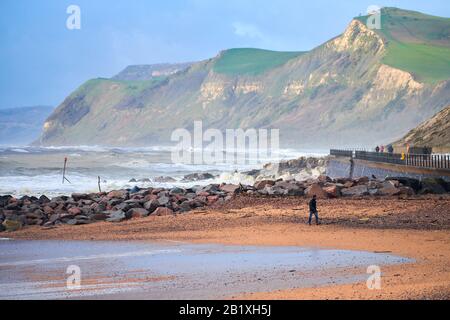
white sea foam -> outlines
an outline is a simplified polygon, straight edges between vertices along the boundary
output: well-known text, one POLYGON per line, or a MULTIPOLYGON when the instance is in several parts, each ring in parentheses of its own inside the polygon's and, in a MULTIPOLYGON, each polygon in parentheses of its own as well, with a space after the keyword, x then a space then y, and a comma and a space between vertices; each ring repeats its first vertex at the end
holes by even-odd
MULTIPOLYGON (((165 146, 160 146, 140 148, 119 148, 92 146, 68 146, 66 147, 24 147, 4 148, 2 158, 8 158, 13 150, 21 150, 12 155, 17 158, 22 153, 35 153, 46 158, 51 156, 57 159, 67 154, 77 159, 69 168, 67 176, 71 183, 62 183, 62 170, 45 164, 41 169, 33 164, 26 166, 18 164, 15 168, 13 162, 9 163, 7 168, 0 168, 0 194, 10 194, 16 196, 30 195, 39 196, 44 194, 50 197, 82 192, 98 192, 98 176, 101 176, 101 191, 108 191, 135 187, 188 187, 222 182, 238 184, 253 184, 253 178, 241 173, 255 169, 260 169, 264 164, 275 160, 269 156, 263 159, 253 152, 247 153, 247 159, 260 160, 244 164, 229 163, 205 164, 200 165, 171 162, 170 152, 173 147, 165 146), (214 174, 218 177, 212 180, 188 182, 181 181, 185 174, 205 172, 214 174), (157 183, 153 181, 155 177, 168 176, 174 178, 176 182, 164 183, 157 183), (95 161, 101 156, 102 162, 100 166, 95 161), (128 182, 133 178, 141 182, 128 182), (143 179, 150 179, 150 182, 143 182, 143 179), (95 164, 88 167, 86 163, 95 164)), ((279 155, 279 159, 293 159, 302 156, 325 156, 326 152, 310 150, 281 149, 279 155)), ((24 156, 23 162, 29 161, 24 156)))
POLYGON ((18 153, 29 153, 29 151, 21 148, 13 148, 15 149, 11 149, 11 151, 18 153))

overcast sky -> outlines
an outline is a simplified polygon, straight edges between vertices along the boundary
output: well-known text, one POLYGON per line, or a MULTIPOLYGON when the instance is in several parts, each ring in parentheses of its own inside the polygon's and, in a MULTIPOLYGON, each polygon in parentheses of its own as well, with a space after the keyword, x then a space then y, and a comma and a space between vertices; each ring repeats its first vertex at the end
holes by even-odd
POLYGON ((153 63, 195 61, 215 56, 220 50, 238 47, 253 47, 277 50, 299 51, 308 50, 341 33, 353 17, 365 13, 369 5, 392 6, 419 11, 440 16, 450 17, 450 5, 448 0, 384 0, 377 3, 372 0, 316 0, 312 1, 286 0, 107 0, 0 0, 0 108, 36 105, 59 105, 64 98, 85 81, 91 78, 112 76, 131 64, 149 64, 153 63), (66 28, 67 7, 73 4, 81 8, 81 30, 70 30, 66 28))

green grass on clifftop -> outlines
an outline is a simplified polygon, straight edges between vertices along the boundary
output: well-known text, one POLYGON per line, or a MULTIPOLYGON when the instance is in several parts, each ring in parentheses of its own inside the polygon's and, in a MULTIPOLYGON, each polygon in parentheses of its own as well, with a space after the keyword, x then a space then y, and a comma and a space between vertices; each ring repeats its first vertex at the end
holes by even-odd
POLYGON ((302 52, 280 52, 258 49, 252 49, 232 49, 224 51, 215 63, 213 70, 218 73, 230 75, 257 75, 282 65, 288 61, 304 53, 302 52))
MULTIPOLYGON (((387 51, 383 61, 387 65, 412 73, 417 80, 429 83, 435 83, 439 81, 450 79, 450 18, 445 18, 437 17, 416 12, 394 8, 382 8, 381 24, 382 29, 377 32, 387 40, 387 51)), ((356 18, 365 24, 367 20, 367 16, 356 18)))
POLYGON ((433 83, 450 78, 450 48, 418 44, 409 44, 397 42, 390 42, 388 54, 384 57, 383 62, 386 64, 411 73, 420 81, 429 83, 433 83))

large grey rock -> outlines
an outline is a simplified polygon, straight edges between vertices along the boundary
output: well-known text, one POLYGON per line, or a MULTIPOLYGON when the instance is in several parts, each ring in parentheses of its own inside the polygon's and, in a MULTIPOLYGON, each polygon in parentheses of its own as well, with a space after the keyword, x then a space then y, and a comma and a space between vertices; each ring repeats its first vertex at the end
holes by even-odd
POLYGON ((397 187, 398 185, 398 181, 394 180, 388 180, 390 181, 385 181, 380 184, 380 187, 377 192, 378 195, 388 196, 392 196, 400 194, 401 190, 397 187))
POLYGON ((195 205, 195 202, 193 201, 183 201, 179 206, 179 210, 182 212, 187 212, 191 210, 195 205))
POLYGON ((80 222, 76 219, 69 219, 66 223, 66 224, 71 225, 78 225, 79 223, 80 222))
POLYGON ((20 222, 23 225, 27 224, 26 223, 26 216, 20 212, 16 211, 4 211, 5 220, 16 221, 20 222))
POLYGON ((172 188, 169 193, 169 195, 180 195, 185 194, 186 191, 184 189, 180 188, 172 188))
POLYGON ((54 223, 61 218, 61 215, 59 214, 52 214, 51 216, 50 214, 49 221, 47 222, 54 223))
POLYGON ((106 204, 104 203, 93 203, 90 207, 91 210, 95 213, 100 213, 106 211, 106 204))
POLYGON ((370 179, 366 176, 364 176, 362 177, 356 178, 354 181, 355 183, 359 185, 363 185, 368 183, 370 179))
POLYGON ((153 179, 155 182, 160 183, 165 183, 176 182, 176 179, 172 178, 173 177, 163 176, 159 176, 161 177, 157 177, 153 179))
POLYGON ((415 192, 413 188, 406 186, 400 186, 399 188, 401 196, 402 195, 411 196, 415 195, 415 192))
POLYGON ((256 188, 258 190, 262 190, 268 186, 270 187, 275 185, 275 181, 271 180, 264 180, 257 182, 254 184, 254 188, 256 188))
POLYGON ((129 194, 135 194, 141 191, 141 190, 142 189, 137 186, 133 186, 135 187, 131 188, 129 192, 131 193, 129 194))
POLYGON ((111 222, 121 222, 127 219, 127 217, 126 213, 120 210, 116 211, 110 212, 108 214, 108 219, 107 217, 106 221, 111 222))
POLYGON ((223 184, 225 185, 221 185, 219 189, 224 192, 229 193, 238 193, 240 189, 240 187, 239 185, 229 184, 223 184))
POLYGON ((292 196, 301 196, 304 194, 304 190, 298 186, 298 185, 293 182, 280 181, 275 184, 275 187, 279 187, 287 191, 287 195, 292 196))
POLYGON ((447 192, 446 187, 447 187, 446 183, 443 179, 437 178, 427 178, 422 180, 421 185, 421 189, 418 194, 443 194, 447 192))
POLYGON ((170 200, 169 197, 168 197, 164 195, 162 197, 161 195, 158 199, 158 201, 161 206, 165 206, 168 205, 170 200))
POLYGON ((145 210, 147 209, 139 208, 132 208, 127 212, 127 216, 129 216, 133 218, 141 218, 146 217, 149 215, 149 211, 145 210))
POLYGON ((21 209, 20 207, 20 203, 18 201, 16 202, 10 202, 7 206, 6 204, 5 209, 10 210, 17 210, 17 211, 21 209))
POLYGON ((45 204, 50 202, 50 200, 47 196, 43 195, 42 194, 39 198, 39 201, 41 204, 45 204))
POLYGON ((153 215, 160 216, 165 216, 174 215, 174 211, 168 208, 164 207, 160 207, 156 209, 156 210, 153 214, 153 215))
POLYGON ((369 191, 367 185, 358 185, 356 186, 342 189, 341 192, 343 196, 360 196, 369 195, 369 191))
POLYGON ((211 184, 209 185, 208 185, 202 188, 202 191, 205 192, 211 193, 215 193, 219 191, 220 191, 220 187, 219 184, 211 184))
POLYGON ((22 228, 23 224, 21 221, 17 221, 11 220, 6 219, 2 224, 5 230, 8 231, 16 231, 22 228))
POLYGON ((195 173, 193 174, 185 175, 183 179, 182 178, 182 182, 189 182, 198 181, 209 180, 214 178, 214 175, 213 175, 209 173, 195 173))
POLYGON ((387 180, 385 181, 397 181, 403 185, 411 188, 416 192, 417 192, 420 190, 421 186, 421 182, 417 179, 405 177, 389 177, 385 179, 387 180))
POLYGON ((157 209, 157 208, 161 206, 161 205, 158 200, 150 200, 144 204, 144 208, 151 213, 157 209))
POLYGON ((191 199, 191 200, 195 198, 196 197, 196 193, 192 192, 188 193, 187 192, 185 196, 187 199, 191 199))
POLYGON ((8 195, 4 195, 6 196, 0 196, 0 207, 5 207, 9 202, 11 198, 12 200, 12 196, 8 195))
POLYGON ((83 213, 81 209, 82 208, 75 207, 71 207, 73 208, 68 209, 68 213, 74 216, 81 215, 83 213))
POLYGON ((30 219, 40 219, 44 218, 44 212, 41 210, 39 209, 35 210, 36 211, 26 213, 26 217, 30 219))
POLYGON ((73 196, 72 197, 74 201, 85 200, 89 200, 90 198, 88 194, 80 193, 75 193, 71 195, 73 196))
POLYGON ((266 186, 263 190, 263 194, 271 195, 276 196, 281 196, 286 195, 288 194, 288 190, 281 188, 283 187, 277 186, 266 186))
POLYGON ((125 190, 116 190, 108 193, 107 196, 109 199, 113 199, 113 198, 125 200, 128 199, 128 192, 125 190))
POLYGON ((125 202, 121 202, 121 203, 115 206, 116 210, 120 210, 125 212, 129 210, 130 208, 131 210, 131 206, 127 203, 125 202))
POLYGON ((141 199, 129 199, 131 200, 127 200, 123 203, 126 203, 131 208, 141 208, 144 203, 145 203, 145 200, 141 199))

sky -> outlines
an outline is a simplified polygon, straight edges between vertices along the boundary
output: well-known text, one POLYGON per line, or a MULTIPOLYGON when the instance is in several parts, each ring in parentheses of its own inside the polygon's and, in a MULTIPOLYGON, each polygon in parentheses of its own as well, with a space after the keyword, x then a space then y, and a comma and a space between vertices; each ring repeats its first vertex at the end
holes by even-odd
POLYGON ((58 106, 67 96, 88 79, 114 76, 128 65, 196 61, 214 57, 220 51, 228 48, 251 47, 283 51, 300 51, 309 50, 343 32, 353 17, 364 14, 370 5, 390 6, 419 11, 434 15, 450 17, 450 4, 448 0, 385 0, 377 2, 373 0, 316 0, 312 1, 290 0, 79 0, 0 0, 0 108, 40 105, 58 106), (80 10, 80 29, 67 29, 67 21, 71 15, 66 12, 69 5, 77 5, 80 10))

